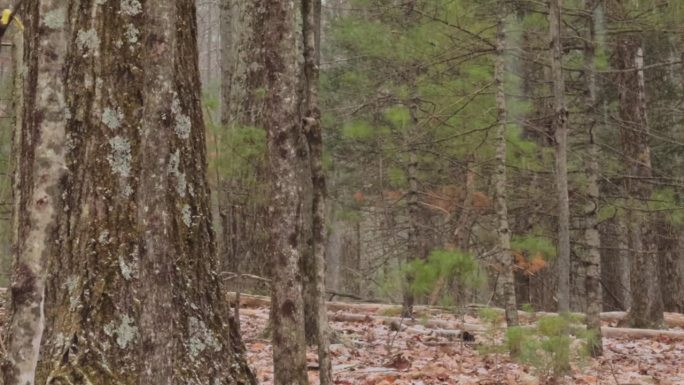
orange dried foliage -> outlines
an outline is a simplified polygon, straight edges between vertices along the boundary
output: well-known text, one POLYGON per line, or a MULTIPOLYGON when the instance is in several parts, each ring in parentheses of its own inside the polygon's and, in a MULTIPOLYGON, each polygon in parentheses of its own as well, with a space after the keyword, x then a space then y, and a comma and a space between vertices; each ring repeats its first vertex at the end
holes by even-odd
POLYGON ((547 264, 543 257, 542 253, 537 253, 528 259, 523 253, 519 251, 515 251, 514 254, 515 264, 516 268, 523 272, 526 275, 533 275, 545 268, 547 264))
MULTIPOLYGON (((466 193, 463 187, 455 185, 443 185, 433 190, 423 192, 420 197, 421 202, 423 202, 425 208, 432 211, 442 213, 453 213, 462 208, 465 198, 466 193)), ((486 193, 479 191, 475 191, 472 196, 470 204, 476 211, 480 212, 493 208, 492 200, 486 193)), ((382 192, 383 201, 396 202, 403 198, 406 192, 402 190, 387 190, 382 192)))
POLYGON ((488 196, 482 192, 476 191, 473 195, 472 203, 473 207, 479 211, 483 211, 492 208, 492 199, 488 196))

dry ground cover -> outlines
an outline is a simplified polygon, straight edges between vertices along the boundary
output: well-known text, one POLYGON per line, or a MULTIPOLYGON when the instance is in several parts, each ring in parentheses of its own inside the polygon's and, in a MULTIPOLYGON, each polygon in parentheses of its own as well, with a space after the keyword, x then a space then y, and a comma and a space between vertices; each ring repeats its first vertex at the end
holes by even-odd
MULTIPOLYGON (((389 324, 369 316, 365 321, 344 322, 332 321, 331 325, 340 337, 338 343, 331 346, 336 384, 347 385, 378 385, 479 384, 527 385, 553 383, 537 370, 511 361, 506 354, 485 354, 480 352, 482 346, 489 343, 489 331, 475 332, 476 342, 466 342, 440 330, 422 326, 420 321, 412 326, 389 324)), ((684 383, 684 341, 676 340, 664 336, 653 338, 604 338, 605 355, 598 359, 589 359, 573 365, 572 373, 558 380, 559 384, 604 384, 608 385, 651 384, 671 385, 684 383)), ((268 320, 268 307, 241 309, 242 330, 250 362, 261 384, 272 384, 271 349, 270 341, 262 336, 268 320)), ((453 316, 440 314, 430 317, 451 323, 483 324, 476 318, 467 316, 459 319, 453 316)), ((310 384, 317 384, 316 364, 317 360, 314 350, 308 352, 310 384)), ((331 313, 333 319, 340 319, 331 313)))

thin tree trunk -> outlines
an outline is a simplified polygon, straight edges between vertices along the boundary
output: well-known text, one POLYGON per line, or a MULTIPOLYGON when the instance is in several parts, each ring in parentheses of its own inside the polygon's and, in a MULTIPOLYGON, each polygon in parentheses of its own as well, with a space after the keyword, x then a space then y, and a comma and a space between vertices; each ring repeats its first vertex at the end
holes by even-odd
MULTIPOLYGON (((408 154, 407 175, 409 188, 408 193, 408 218, 409 224, 407 240, 407 251, 406 261, 409 265, 412 261, 422 258, 421 236, 419 215, 420 211, 418 199, 418 181, 417 177, 418 161, 418 156, 415 144, 418 126, 418 98, 414 96, 409 102, 409 108, 411 119, 411 127, 408 132, 407 145, 408 154)), ((414 296, 412 288, 413 280, 413 274, 409 271, 404 282, 403 297, 402 317, 411 318, 413 315, 414 296)))
POLYGON ((248 16, 240 14, 241 2, 233 0, 221 0, 220 7, 220 24, 221 90, 221 124, 226 129, 236 122, 241 122, 243 119, 238 112, 242 94, 239 89, 244 85, 244 71, 241 72, 240 60, 243 60, 242 53, 239 49, 239 43, 241 39, 241 18, 246 19, 248 16))
POLYGON ((602 346, 600 313, 602 304, 600 238, 598 229, 599 187, 598 181, 599 175, 599 152, 595 132, 598 128, 596 120, 596 110, 597 96, 595 51, 596 47, 596 21, 598 6, 594 0, 585 0, 585 10, 592 16, 587 17, 587 27, 588 35, 585 41, 585 66, 587 85, 586 111, 587 115, 587 152, 585 156, 587 179, 587 190, 588 200, 585 210, 585 224, 584 235, 586 246, 582 262, 586 268, 586 322, 588 330, 592 331, 594 335, 591 341, 591 356, 602 356, 602 346))
POLYGON ((309 262, 312 266, 303 270, 311 275, 305 281, 309 286, 305 292, 305 299, 306 334, 309 342, 318 345, 319 368, 320 375, 319 380, 321 385, 332 385, 332 367, 329 349, 329 335, 330 331, 325 304, 325 277, 326 223, 325 219, 326 201, 326 183, 322 161, 323 153, 321 114, 319 107, 319 76, 320 54, 319 50, 321 5, 319 0, 302 0, 302 10, 304 49, 305 103, 305 115, 303 119, 304 130, 308 140, 312 185, 312 254, 309 262))
MULTIPOLYGON (((26 83, 20 77, 15 80, 26 85, 24 93, 27 108, 23 109, 23 118, 17 121, 23 125, 18 133, 18 182, 16 196, 19 200, 14 215, 17 227, 16 252, 10 289, 11 303, 7 325, 7 352, 3 368, 4 385, 34 385, 42 337, 45 326, 45 312, 44 308, 48 258, 58 254, 55 249, 58 221, 62 200, 61 184, 65 168, 65 125, 66 121, 64 72, 67 42, 67 30, 66 19, 60 25, 46 25, 45 14, 52 13, 66 15, 67 2, 58 0, 44 0, 26 7, 28 53, 27 58, 28 70, 26 83)), ((16 49, 17 54, 24 47, 20 45, 16 49)))
POLYGON ((682 278, 682 273, 679 261, 682 256, 682 251, 680 247, 680 236, 679 232, 668 220, 663 214, 658 215, 657 224, 658 229, 657 234, 657 241, 659 257, 659 271, 661 283, 661 293, 665 311, 682 313, 684 310, 684 282, 682 278))
POLYGON ((632 327, 647 328, 660 327, 663 323, 663 303, 658 275, 658 262, 653 219, 646 204, 651 197, 652 191, 651 185, 642 181, 652 176, 651 159, 649 140, 649 129, 646 111, 646 92, 645 88, 643 48, 639 36, 629 34, 619 38, 616 56, 619 70, 628 70, 620 72, 618 79, 618 90, 620 105, 620 122, 621 136, 626 168, 625 190, 630 197, 629 205, 634 207, 627 210, 627 223, 629 238, 629 249, 633 256, 630 279, 631 295, 631 305, 628 322, 632 327))
POLYGON ((500 16, 497 21, 497 53, 495 73, 495 80, 497 88, 496 102, 497 106, 497 124, 496 141, 497 145, 495 181, 496 207, 498 222, 498 229, 500 253, 499 257, 500 269, 500 280, 503 287, 503 300, 507 325, 511 327, 519 324, 517 309, 515 287, 515 279, 513 269, 513 259, 510 242, 510 230, 508 222, 508 217, 506 185, 507 181, 506 172, 506 137, 508 116, 507 112, 505 86, 506 68, 506 29, 504 16, 500 16))
POLYGON ((618 253, 619 258, 616 262, 618 269, 618 281, 619 297, 623 300, 624 310, 631 308, 631 272, 634 256, 632 252, 629 248, 629 231, 628 226, 625 222, 627 221, 626 215, 617 215, 617 223, 618 253))
POLYGON ((303 194, 308 189, 301 185, 303 181, 301 166, 308 163, 308 154, 299 111, 297 53, 293 48, 297 40, 295 2, 279 0, 270 2, 268 7, 258 6, 255 15, 261 28, 257 30, 264 52, 268 52, 265 69, 267 75, 264 122, 267 129, 269 161, 272 181, 271 204, 271 237, 270 252, 272 271, 272 294, 271 317, 273 333, 274 384, 279 385, 308 385, 306 366, 306 348, 304 330, 304 314, 300 268, 303 247, 308 237, 304 231, 311 211, 303 194))
POLYGON ((553 128, 556 144, 556 179, 558 199, 558 285, 557 292, 558 308, 560 312, 570 311, 570 254, 569 205, 567 171, 567 126, 568 112, 564 101, 565 85, 562 67, 562 52, 561 33, 562 29, 561 10, 563 6, 563 0, 550 0, 549 22, 551 41, 550 49, 552 82, 553 82, 552 92, 554 100, 554 109, 553 128))
MULTIPOLYGON (((266 130, 264 123, 265 98, 263 94, 266 89, 265 55, 261 49, 259 20, 255 19, 255 4, 242 0, 221 0, 221 75, 222 79, 221 94, 221 124, 224 137, 244 137, 245 130, 260 129, 266 130)), ((227 265, 234 266, 240 265, 245 272, 269 275, 264 266, 268 265, 264 246, 268 241, 268 227, 267 198, 269 194, 269 182, 267 161, 264 150, 262 155, 253 155, 248 159, 236 159, 245 163, 242 167, 231 166, 233 171, 225 178, 224 206, 236 214, 230 217, 229 237, 230 251, 227 255, 227 265), (244 258, 249 254, 252 258, 244 258)), ((266 143, 255 137, 246 145, 258 148, 266 143)), ((232 147, 225 155, 229 162, 237 158, 232 147)))

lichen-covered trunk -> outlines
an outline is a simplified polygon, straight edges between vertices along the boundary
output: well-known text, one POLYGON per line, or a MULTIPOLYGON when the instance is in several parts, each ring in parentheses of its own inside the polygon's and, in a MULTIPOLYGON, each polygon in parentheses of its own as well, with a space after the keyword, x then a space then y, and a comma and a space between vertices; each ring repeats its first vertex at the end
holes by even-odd
POLYGON ((620 72, 618 76, 618 91, 620 106, 620 132, 624 157, 625 171, 625 190, 630 199, 627 212, 627 223, 630 253, 632 253, 632 265, 630 278, 631 304, 628 320, 630 326, 648 328, 661 326, 663 322, 663 304, 658 275, 658 263, 657 248, 655 243, 654 222, 647 203, 652 194, 652 188, 648 180, 652 177, 651 157, 649 141, 649 129, 646 111, 646 97, 643 49, 640 36, 627 34, 619 38, 617 47, 616 58, 620 72))
POLYGON ((507 179, 506 174, 506 154, 507 150, 506 137, 508 113, 507 112, 505 87, 506 67, 506 29, 504 16, 500 16, 497 21, 497 31, 496 42, 497 52, 495 72, 495 81, 497 89, 496 99, 497 111, 497 128, 495 140, 497 144, 496 161, 496 170, 494 176, 494 183, 496 198, 496 208, 498 223, 499 248, 500 252, 498 260, 500 267, 499 280, 503 289, 499 293, 503 295, 501 299, 504 304, 506 323, 510 327, 519 325, 517 309, 515 287, 515 279, 513 269, 513 257, 511 251, 510 236, 510 230, 508 222, 508 216, 506 186, 507 179))
MULTIPOLYGON (((62 63, 54 64, 52 80, 65 79, 62 106, 50 104, 56 111, 41 116, 53 118, 61 115, 65 120, 65 139, 62 147, 52 146, 44 153, 65 151, 65 176, 56 190, 60 198, 53 252, 48 254, 45 305, 45 326, 35 383, 101 385, 210 383, 215 384, 256 384, 256 380, 246 365, 241 342, 229 318, 229 309, 219 287, 214 236, 211 225, 207 179, 204 128, 200 106, 194 1, 190 0, 167 1, 159 0, 114 2, 71 0, 50 11, 32 7, 27 30, 28 37, 65 27, 66 56, 62 63)), ((40 59, 27 72, 27 84, 41 84, 40 59)), ((26 127, 41 121, 27 114, 26 127)), ((32 38, 28 38, 28 58, 33 56, 32 38)), ((43 156, 37 148, 24 158, 43 156)))
MULTIPOLYGON (((306 361, 306 347, 304 331, 304 311, 300 265, 303 247, 308 238, 306 230, 311 213, 310 201, 304 195, 309 190, 304 184, 303 165, 308 165, 308 150, 303 130, 298 93, 299 73, 296 46, 296 1, 278 0, 256 7, 255 16, 260 28, 253 30, 258 34, 265 57, 266 88, 263 119, 267 132, 271 187, 270 217, 271 227, 270 257, 272 285, 271 318, 273 337, 274 381, 275 385, 308 385, 306 361)), ((311 178, 307 168, 306 177, 311 178)))
POLYGON ((599 149, 596 140, 596 132, 598 128, 596 116, 597 91, 596 78, 596 20, 598 12, 595 0, 585 0, 585 9, 588 13, 587 20, 587 34, 585 42, 585 70, 587 95, 586 100, 586 111, 587 117, 586 128, 587 148, 585 156, 585 163, 587 179, 587 201, 584 213, 585 226, 584 233, 585 247, 582 260, 586 273, 585 287, 586 297, 586 322, 588 330, 592 331, 594 335, 591 341, 590 353, 594 356, 602 355, 602 346, 600 314, 602 305, 600 237, 598 229, 599 191, 599 149))
POLYGON ((66 56, 67 34, 66 24, 51 24, 45 15, 66 13, 67 1, 53 0, 44 0, 27 6, 25 21, 28 27, 26 38, 28 48, 25 60, 28 73, 23 73, 23 68, 17 71, 18 88, 22 87, 25 103, 17 108, 18 113, 17 141, 15 150, 18 154, 16 175, 14 217, 16 226, 15 253, 10 292, 9 320, 6 327, 6 356, 3 365, 3 378, 6 385, 30 385, 34 383, 45 322, 44 302, 48 260, 60 255, 54 246, 57 240, 57 230, 62 201, 61 185, 65 168, 65 80, 63 70, 66 56))
POLYGON ((330 331, 325 303, 325 256, 327 232, 326 227, 326 183, 323 165, 323 142, 319 98, 320 32, 321 0, 302 0, 302 10, 304 49, 304 109, 303 126, 307 138, 310 160, 312 192, 311 221, 311 247, 310 260, 303 262, 305 278, 304 304, 305 312, 305 327, 307 342, 317 345, 318 349, 320 380, 320 385, 332 385, 332 367, 329 349, 329 335, 330 331))
POLYGON ((558 283, 557 292, 558 310, 562 312, 570 310, 570 237, 569 222, 570 218, 569 207, 567 169, 567 141, 568 133, 567 129, 568 111, 564 101, 565 87, 564 76, 562 68, 562 52, 561 33, 562 29, 561 10, 563 6, 563 0, 550 0, 549 5, 549 24, 551 40, 550 49, 550 56, 552 83, 553 107, 553 120, 552 124, 555 141, 556 157, 555 161, 556 183, 558 202, 558 256, 557 261, 558 283))

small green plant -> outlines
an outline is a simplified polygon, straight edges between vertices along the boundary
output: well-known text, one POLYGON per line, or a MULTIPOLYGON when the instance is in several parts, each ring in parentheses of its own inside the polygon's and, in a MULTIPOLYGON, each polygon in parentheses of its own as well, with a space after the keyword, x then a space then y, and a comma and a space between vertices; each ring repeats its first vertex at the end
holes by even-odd
POLYGON ((556 378, 569 372, 571 368, 571 362, 583 361, 588 355, 588 347, 592 338, 590 334, 583 330, 575 331, 573 327, 576 323, 575 319, 566 315, 541 317, 535 327, 515 327, 507 329, 505 346, 512 352, 516 352, 511 357, 535 368, 541 376, 556 378), (574 338, 570 335, 574 333, 574 338))
POLYGON ((502 345, 497 343, 496 336, 499 335, 503 328, 502 324, 504 315, 504 313, 499 310, 490 308, 480 308, 478 312, 479 319, 485 324, 487 328, 486 332, 482 334, 483 342, 478 348, 478 350, 481 354, 485 355, 497 353, 503 353, 505 347, 502 345))
POLYGON ((405 268, 405 274, 412 277, 411 289, 415 295, 432 295, 438 302, 452 304, 453 299, 448 289, 454 283, 461 288, 472 288, 479 287, 486 282, 486 277, 477 261, 471 254, 455 250, 433 250, 426 260, 415 260, 405 268), (437 294, 442 294, 438 298, 437 294))

